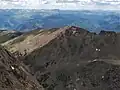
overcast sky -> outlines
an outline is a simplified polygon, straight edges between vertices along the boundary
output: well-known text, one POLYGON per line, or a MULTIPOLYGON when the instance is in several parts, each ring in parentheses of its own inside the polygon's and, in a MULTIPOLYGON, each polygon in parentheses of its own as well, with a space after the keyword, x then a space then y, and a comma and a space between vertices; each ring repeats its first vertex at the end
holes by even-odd
POLYGON ((96 9, 107 10, 120 10, 120 0, 0 0, 0 9, 64 9, 64 10, 68 9, 72 10, 70 9, 74 10, 79 9, 79 10, 88 9, 92 10, 96 9))

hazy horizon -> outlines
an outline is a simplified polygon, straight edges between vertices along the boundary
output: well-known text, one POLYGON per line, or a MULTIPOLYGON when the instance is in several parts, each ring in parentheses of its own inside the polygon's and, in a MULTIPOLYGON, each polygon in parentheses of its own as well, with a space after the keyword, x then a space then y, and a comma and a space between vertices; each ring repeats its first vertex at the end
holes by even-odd
POLYGON ((53 0, 55 1, 49 0, 0 0, 0 9, 53 9, 68 10, 119 10, 120 8, 120 0, 53 0))

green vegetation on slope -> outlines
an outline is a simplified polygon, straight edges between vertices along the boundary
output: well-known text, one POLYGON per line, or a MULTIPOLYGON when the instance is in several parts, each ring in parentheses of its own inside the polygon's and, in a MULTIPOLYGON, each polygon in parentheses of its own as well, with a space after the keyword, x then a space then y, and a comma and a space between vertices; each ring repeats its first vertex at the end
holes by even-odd
POLYGON ((1 35, 3 34, 0 35, 0 43, 3 43, 9 40, 21 35, 23 33, 19 32, 14 32, 16 33, 11 33, 1 35))

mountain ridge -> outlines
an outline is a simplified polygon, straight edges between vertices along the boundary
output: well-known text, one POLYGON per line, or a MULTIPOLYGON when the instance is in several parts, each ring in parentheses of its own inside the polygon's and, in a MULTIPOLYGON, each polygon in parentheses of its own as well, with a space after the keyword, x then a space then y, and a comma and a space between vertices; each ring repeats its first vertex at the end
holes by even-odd
POLYGON ((119 86, 120 84, 119 79, 120 78, 116 76, 119 75, 120 55, 119 57, 120 50, 119 52, 120 42, 120 33, 117 33, 113 31, 102 31, 99 33, 90 32, 84 29, 74 26, 70 26, 72 27, 66 28, 64 33, 59 34, 59 36, 51 41, 47 44, 40 48, 35 49, 34 51, 26 55, 24 63, 30 67, 32 73, 43 86, 45 88, 48 90, 51 88, 51 90, 79 90, 90 90, 88 89, 95 90, 102 90, 100 89, 107 90, 112 90, 116 89, 119 90, 119 86), (46 79, 41 79, 41 77, 43 77, 46 79), (115 79, 111 78, 115 76, 115 79), (116 83, 118 84, 113 84, 116 83))
MULTIPOLYGON (((4 43, 2 43, 2 45, 7 47, 10 51, 14 52, 18 51, 22 53, 24 52, 24 50, 28 52, 29 53, 30 53, 36 49, 44 46, 50 42, 58 37, 61 37, 62 34, 64 37, 64 33, 66 36, 66 33, 71 33, 72 36, 72 33, 75 34, 81 30, 81 33, 83 30, 83 32, 85 31, 92 34, 92 32, 90 32, 82 28, 74 26, 67 26, 62 28, 58 28, 46 29, 47 30, 42 29, 38 29, 31 31, 28 32, 23 34, 24 35, 15 38, 4 43)), ((105 34, 105 32, 111 35, 112 32, 114 36, 114 34, 116 35, 114 31, 107 31, 101 30, 100 35, 105 34)), ((93 34, 95 34, 94 32, 93 34)))
MULTIPOLYGON (((34 77, 33 79, 37 80, 41 87, 41 84, 45 90, 98 90, 119 90, 120 84, 120 80, 119 82, 120 76, 120 55, 119 57, 120 50, 119 52, 120 44, 120 33, 113 31, 107 31, 101 30, 99 33, 91 32, 87 30, 80 27, 72 26, 65 26, 67 27, 60 28, 46 29, 48 30, 41 29, 30 31, 18 37, 18 41, 12 42, 8 45, 13 44, 19 44, 19 42, 25 43, 22 46, 23 50, 22 51, 23 53, 21 54, 18 47, 17 52, 13 53, 14 56, 19 55, 20 60, 18 63, 16 59, 17 65, 17 66, 21 66, 23 67, 19 70, 27 70, 28 73, 34 77), (29 49, 34 49, 30 52, 24 51, 25 48, 28 48, 27 44, 27 40, 32 42, 29 44, 33 44, 33 46, 36 41, 41 41, 38 43, 36 48, 32 47, 32 48, 29 49), (21 60, 23 65, 19 65, 21 60), (22 66, 26 65, 27 69, 22 66), (42 44, 44 45, 40 47, 41 43, 42 44), (19 37, 23 37, 20 40, 19 37)), ((14 69, 14 68, 19 69, 15 66, 11 67, 14 69)), ((11 60, 8 60, 7 63, 11 60)), ((13 41, 15 40, 14 38, 13 41)))

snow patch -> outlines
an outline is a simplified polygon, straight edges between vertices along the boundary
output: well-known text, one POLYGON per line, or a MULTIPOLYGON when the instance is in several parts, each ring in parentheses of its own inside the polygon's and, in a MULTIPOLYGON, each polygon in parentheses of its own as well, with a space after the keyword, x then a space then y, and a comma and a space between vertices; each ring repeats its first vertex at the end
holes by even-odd
POLYGON ((13 71, 15 69, 12 65, 11 68, 13 71))
POLYGON ((100 51, 100 49, 96 48, 96 51, 100 51))

